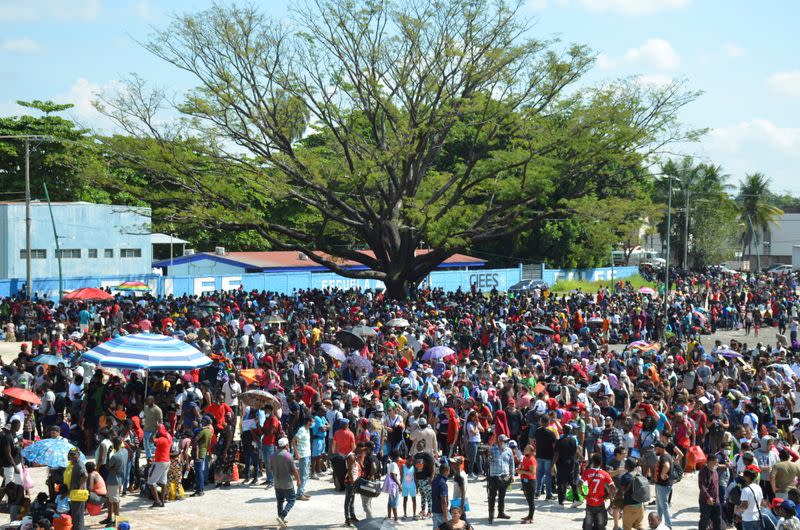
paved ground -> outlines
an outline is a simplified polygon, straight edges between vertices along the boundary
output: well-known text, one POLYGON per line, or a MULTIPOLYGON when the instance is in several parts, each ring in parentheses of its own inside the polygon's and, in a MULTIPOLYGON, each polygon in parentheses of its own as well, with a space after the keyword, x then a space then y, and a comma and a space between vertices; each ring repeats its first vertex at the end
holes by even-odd
MULTIPOLYGON (((258 486, 245 486, 233 485, 229 490, 209 490, 203 498, 188 498, 184 501, 168 503, 165 508, 149 509, 151 502, 137 496, 124 497, 122 520, 129 520, 134 530, 178 529, 185 530, 235 530, 276 528, 275 519, 277 513, 274 491, 258 486)), ((306 502, 298 501, 288 518, 290 528, 304 529, 343 528, 343 494, 335 492, 331 480, 326 479, 311 482, 310 490, 311 500, 306 502)), ((696 528, 699 517, 696 474, 687 474, 675 489, 672 506, 674 528, 696 528)), ((536 528, 580 529, 584 509, 560 508, 556 502, 538 501, 535 523, 536 528)), ((468 495, 472 509, 470 520, 478 528, 488 528, 485 482, 471 482, 468 486, 468 495)), ((513 518, 508 521, 496 521, 492 527, 519 527, 519 521, 528 511, 518 482, 507 496, 507 511, 513 518)), ((395 527, 392 523, 384 522, 387 496, 383 495, 372 501, 375 519, 358 523, 359 530, 391 530, 395 527)), ((703 344, 710 347, 716 337, 728 343, 732 337, 753 344, 759 341, 753 337, 745 338, 742 332, 724 332, 703 338, 703 344)), ((432 526, 429 519, 424 521, 405 521, 396 527, 404 529, 428 529, 432 526)), ((18 350, 17 344, 0 344, 0 355, 7 362, 18 350)), ((774 342, 774 329, 762 330, 761 341, 774 342)), ((103 516, 88 518, 89 528, 104 528, 97 523, 103 516)), ((37 484, 44 484, 43 470, 37 469, 34 475, 37 484)), ((356 515, 363 518, 360 498, 356 498, 356 515)))

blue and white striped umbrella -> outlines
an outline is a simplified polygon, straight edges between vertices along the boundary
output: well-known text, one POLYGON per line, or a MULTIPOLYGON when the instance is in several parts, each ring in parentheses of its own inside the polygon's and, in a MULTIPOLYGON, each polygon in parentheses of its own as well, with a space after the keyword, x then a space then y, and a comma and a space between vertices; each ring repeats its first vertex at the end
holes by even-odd
POLYGON ((194 347, 175 338, 158 334, 140 333, 125 336, 121 336, 101 344, 84 354, 82 358, 103 367, 123 369, 144 369, 154 371, 191 370, 208 366, 213 361, 194 347))

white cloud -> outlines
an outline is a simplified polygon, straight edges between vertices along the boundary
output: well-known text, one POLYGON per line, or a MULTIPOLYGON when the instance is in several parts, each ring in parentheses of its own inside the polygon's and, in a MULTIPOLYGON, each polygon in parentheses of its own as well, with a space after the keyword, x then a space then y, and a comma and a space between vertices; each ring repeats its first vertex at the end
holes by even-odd
POLYGON ((75 106, 68 111, 69 117, 81 126, 101 131, 113 129, 114 125, 110 119, 96 110, 94 104, 99 94, 120 90, 121 84, 115 80, 102 85, 91 82, 84 78, 79 78, 73 84, 67 93, 57 95, 52 99, 58 103, 70 103, 75 106))
POLYGON ((605 53, 599 53, 596 59, 596 64, 599 68, 604 70, 613 68, 617 65, 618 61, 615 60, 605 53))
POLYGON ((781 154, 796 157, 800 156, 800 128, 786 127, 780 127, 765 119, 754 119, 726 127, 715 128, 710 132, 708 140, 712 147, 726 153, 735 154, 748 150, 755 152, 761 152, 766 156, 765 151, 771 150, 781 154))
POLYGON ((653 86, 654 87, 659 87, 668 85, 673 82, 673 78, 667 75, 659 74, 652 74, 650 75, 640 75, 636 77, 636 82, 641 85, 653 86))
POLYGON ((51 18, 65 20, 95 20, 100 13, 100 0, 0 0, 0 22, 34 21, 51 18))
POLYGON ((25 36, 24 38, 14 39, 6 39, 0 45, 0 49, 7 51, 21 53, 34 53, 42 49, 38 42, 25 36))
POLYGON ((775 92, 793 97, 800 97, 800 71, 787 71, 785 72, 779 72, 774 74, 767 79, 768 86, 775 92))
POLYGON ((734 44, 730 43, 726 43, 723 47, 726 54, 730 57, 735 58, 742 57, 745 53, 745 49, 734 44))
POLYGON ((646 15, 668 10, 682 8, 690 4, 692 0, 582 0, 582 5, 589 10, 597 12, 612 12, 618 14, 629 16, 646 15))
POLYGON ((667 40, 659 38, 651 38, 637 48, 632 48, 626 51, 624 58, 625 62, 636 66, 654 68, 658 70, 673 70, 679 66, 681 62, 680 56, 667 40))

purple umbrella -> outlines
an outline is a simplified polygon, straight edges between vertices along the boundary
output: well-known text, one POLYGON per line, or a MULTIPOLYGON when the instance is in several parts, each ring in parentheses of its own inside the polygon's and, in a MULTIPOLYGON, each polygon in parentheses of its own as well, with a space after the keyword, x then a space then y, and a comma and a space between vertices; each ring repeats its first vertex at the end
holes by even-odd
POLYGON ((346 356, 343 350, 335 345, 327 343, 323 343, 319 346, 326 354, 337 361, 344 362, 346 358, 346 356))
POLYGON ((347 358, 347 362, 353 366, 361 369, 367 372, 372 372, 372 362, 367 358, 361 355, 357 352, 352 352, 347 358))
POLYGON ((454 354, 455 352, 454 350, 448 347, 444 346, 434 346, 425 351, 422 357, 423 360, 439 360, 454 354))
POLYGON ((737 352, 736 351, 729 348, 724 348, 719 350, 715 353, 723 357, 730 358, 741 358, 743 357, 741 353, 737 352))

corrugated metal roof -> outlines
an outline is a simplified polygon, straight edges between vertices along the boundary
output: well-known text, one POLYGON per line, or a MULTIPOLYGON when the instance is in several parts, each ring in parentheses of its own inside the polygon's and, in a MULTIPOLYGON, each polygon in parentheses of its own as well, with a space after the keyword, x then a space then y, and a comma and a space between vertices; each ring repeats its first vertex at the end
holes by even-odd
MULTIPOLYGON (((228 252, 223 255, 211 253, 198 253, 193 255, 174 258, 171 263, 176 264, 208 259, 236 265, 240 265, 246 268, 266 270, 276 269, 317 270, 328 270, 296 251, 264 251, 262 252, 228 252)), ((486 264, 486 260, 462 254, 455 254, 443 262, 440 267, 482 266, 486 264)), ((338 260, 345 268, 366 268, 361 264, 351 260, 338 260)), ((153 264, 160 267, 170 266, 170 260, 164 260, 153 264)), ((374 258, 374 252, 366 250, 358 251, 374 258)), ((430 249, 421 249, 416 251, 418 255, 428 253, 430 249)))

